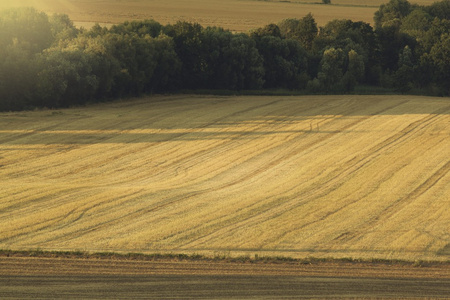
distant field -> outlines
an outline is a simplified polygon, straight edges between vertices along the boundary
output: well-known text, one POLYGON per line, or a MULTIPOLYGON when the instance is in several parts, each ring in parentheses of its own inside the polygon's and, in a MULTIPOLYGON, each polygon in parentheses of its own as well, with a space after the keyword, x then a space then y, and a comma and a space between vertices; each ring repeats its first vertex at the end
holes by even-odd
POLYGON ((406 96, 331 96, 255 97, 181 96, 158 96, 131 101, 54 111, 0 113, 0 249, 23 249, 144 252, 250 255, 380 258, 448 260, 450 253, 450 99, 406 96))
MULTIPOLYGON (((97 22, 103 24, 111 24, 138 19, 153 19, 163 24, 172 23, 182 20, 199 23, 205 26, 218 26, 235 31, 248 31, 272 23, 276 23, 287 18, 300 18, 311 12, 320 26, 334 19, 348 19, 372 23, 374 13, 380 5, 389 1, 377 0, 332 0, 332 5, 322 5, 320 0, 316 1, 312 0, 270 1, 246 0, 162 0, 133 0, 127 1, 111 0, 3 0, 0 3, 0 9, 9 7, 32 6, 49 14, 58 13, 67 13, 78 26, 90 27, 97 22)), ((435 0, 419 0, 410 2, 430 5, 435 0)))

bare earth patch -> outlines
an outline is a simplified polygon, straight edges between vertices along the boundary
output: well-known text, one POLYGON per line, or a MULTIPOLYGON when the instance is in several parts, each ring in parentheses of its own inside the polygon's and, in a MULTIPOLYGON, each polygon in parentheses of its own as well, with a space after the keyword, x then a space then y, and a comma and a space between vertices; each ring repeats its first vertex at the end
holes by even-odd
POLYGON ((154 261, 138 261, 99 259, 0 257, 0 296, 5 299, 67 298, 88 299, 120 299, 124 298, 169 299, 287 299, 314 298, 412 298, 416 299, 445 298, 450 294, 450 270, 448 264, 418 267, 398 264, 340 263, 299 264, 293 263, 239 263, 231 262, 162 260, 154 261))

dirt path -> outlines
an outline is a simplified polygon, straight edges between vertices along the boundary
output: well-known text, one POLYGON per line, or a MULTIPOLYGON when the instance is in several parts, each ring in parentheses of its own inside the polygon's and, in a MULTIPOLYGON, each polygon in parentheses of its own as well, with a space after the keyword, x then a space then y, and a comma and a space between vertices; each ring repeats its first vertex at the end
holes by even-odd
POLYGON ((295 263, 244 263, 205 261, 174 261, 168 260, 142 261, 99 259, 0 257, 0 299, 50 299, 54 298, 89 299, 144 299, 253 299, 334 298, 362 298, 371 297, 394 298, 450 298, 450 266, 441 265, 417 267, 409 265, 391 264, 335 263, 301 264, 295 263))

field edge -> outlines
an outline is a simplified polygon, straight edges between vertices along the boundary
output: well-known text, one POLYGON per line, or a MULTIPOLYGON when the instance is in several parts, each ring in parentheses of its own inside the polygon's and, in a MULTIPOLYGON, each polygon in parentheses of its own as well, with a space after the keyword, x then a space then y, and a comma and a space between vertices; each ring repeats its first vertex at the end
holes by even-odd
POLYGON ((421 267, 442 266, 450 267, 450 259, 446 260, 417 260, 395 259, 365 258, 341 257, 342 258, 332 257, 318 257, 310 256, 302 258, 297 258, 286 256, 261 256, 257 254, 251 255, 233 255, 229 253, 224 253, 212 255, 207 255, 195 253, 190 254, 179 252, 162 253, 162 252, 149 253, 131 252, 126 253, 114 252, 65 251, 51 251, 38 249, 22 250, 14 250, 0 249, 0 257, 14 257, 53 258, 86 259, 120 260, 124 261, 128 260, 151 261, 166 260, 175 261, 189 261, 216 262, 241 263, 269 263, 278 264, 282 263, 299 264, 311 264, 332 263, 386 265, 391 265, 421 267))

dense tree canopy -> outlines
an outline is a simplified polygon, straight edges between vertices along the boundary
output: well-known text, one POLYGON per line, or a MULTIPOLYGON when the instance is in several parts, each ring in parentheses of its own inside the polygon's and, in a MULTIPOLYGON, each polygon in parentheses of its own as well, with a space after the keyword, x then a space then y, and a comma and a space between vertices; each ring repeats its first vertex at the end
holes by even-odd
POLYGON ((450 96, 450 0, 444 0, 428 6, 413 5, 406 0, 393 0, 381 6, 374 16, 375 28, 367 23, 348 20, 334 20, 319 28, 311 13, 299 19, 288 19, 256 29, 249 33, 235 33, 216 27, 203 27, 199 24, 186 22, 164 25, 152 20, 126 22, 107 28, 96 25, 89 30, 77 29, 67 15, 56 14, 49 16, 32 8, 11 9, 0 12, 0 110, 16 110, 37 107, 63 107, 147 93, 172 92, 186 89, 231 90, 285 89, 300 90, 310 93, 344 93, 353 91, 360 84, 385 87, 404 93, 415 90, 434 95, 450 96))

